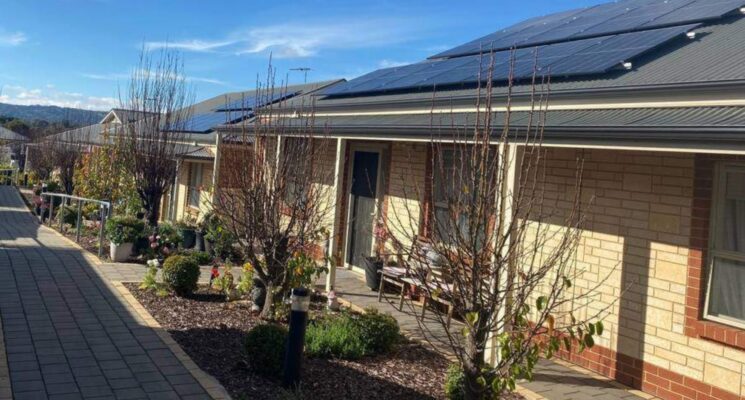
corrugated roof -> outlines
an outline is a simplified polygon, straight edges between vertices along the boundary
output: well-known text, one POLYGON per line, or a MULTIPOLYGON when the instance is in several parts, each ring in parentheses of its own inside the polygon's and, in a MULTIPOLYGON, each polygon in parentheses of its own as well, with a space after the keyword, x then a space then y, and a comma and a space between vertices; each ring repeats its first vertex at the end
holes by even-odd
POLYGON ((1 126, 0 127, 0 140, 7 141, 18 141, 22 142, 29 141, 27 137, 10 130, 1 126))
MULTIPOLYGON (((704 130, 719 129, 723 131, 741 132, 745 133, 745 107, 726 107, 637 108, 598 109, 588 110, 559 110, 543 112, 530 112, 522 111, 510 113, 509 126, 513 128, 525 128, 530 125, 537 126, 542 119, 546 130, 597 129, 600 134, 605 128, 620 129, 681 130, 704 130)), ((442 130, 472 128, 479 117, 474 113, 446 113, 442 114, 372 115, 314 117, 316 130, 326 130, 332 134, 338 134, 357 129, 379 130, 383 132, 398 131, 415 131, 420 130, 425 134, 442 130)), ((506 112, 493 112, 492 117, 492 125, 494 129, 501 130, 505 123, 506 112)), ((305 122, 293 117, 286 122, 297 127, 305 126, 305 122)))
MULTIPOLYGON (((634 61, 632 71, 620 70, 599 76, 564 79, 558 76, 551 76, 550 93, 594 91, 604 89, 619 91, 626 88, 656 87, 662 85, 695 84, 709 84, 733 82, 745 83, 745 17, 739 16, 730 18, 719 23, 696 29, 696 39, 683 38, 673 42, 634 61)), ((472 98, 476 96, 476 91, 472 88, 404 93, 332 98, 319 98, 314 105, 317 110, 366 105, 372 108, 388 107, 392 104, 400 105, 407 102, 430 102, 435 99, 472 98)), ((534 89, 532 84, 519 82, 512 87, 513 94, 529 93, 534 89)), ((493 88, 493 95, 504 96, 509 89, 503 85, 493 88)), ((290 99, 285 105, 292 109, 296 104, 290 99)))
POLYGON ((188 146, 183 153, 178 155, 183 158, 198 159, 214 159, 214 154, 209 148, 201 146, 188 146))

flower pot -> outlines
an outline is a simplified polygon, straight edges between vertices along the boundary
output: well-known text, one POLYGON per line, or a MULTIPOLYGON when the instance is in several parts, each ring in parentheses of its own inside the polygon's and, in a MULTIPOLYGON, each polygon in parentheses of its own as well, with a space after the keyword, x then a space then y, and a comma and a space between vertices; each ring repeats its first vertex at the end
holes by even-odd
POLYGON ((127 261, 131 254, 135 243, 124 243, 117 245, 111 242, 110 247, 110 256, 113 262, 123 262, 127 261))
POLYGON ((204 233, 200 231, 196 231, 196 237, 195 250, 201 252, 205 251, 205 244, 204 233))
POLYGON ((383 267, 383 260, 376 257, 364 257, 365 265, 365 274, 366 284, 370 289, 374 290, 378 290, 380 283, 380 276, 379 272, 383 267))
POLYGON ((183 244, 183 248, 190 249, 194 247, 196 243, 196 231, 193 229, 181 229, 181 234, 183 241, 182 246, 183 244))

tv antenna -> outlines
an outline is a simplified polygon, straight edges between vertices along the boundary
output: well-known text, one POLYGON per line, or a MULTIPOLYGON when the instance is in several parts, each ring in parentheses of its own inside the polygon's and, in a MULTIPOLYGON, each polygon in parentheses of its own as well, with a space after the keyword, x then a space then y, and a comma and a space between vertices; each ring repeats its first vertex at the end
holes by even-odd
POLYGON ((311 71, 312 69, 308 67, 299 67, 297 68, 292 68, 289 70, 294 71, 299 71, 304 73, 304 83, 307 83, 307 77, 308 71, 311 71))

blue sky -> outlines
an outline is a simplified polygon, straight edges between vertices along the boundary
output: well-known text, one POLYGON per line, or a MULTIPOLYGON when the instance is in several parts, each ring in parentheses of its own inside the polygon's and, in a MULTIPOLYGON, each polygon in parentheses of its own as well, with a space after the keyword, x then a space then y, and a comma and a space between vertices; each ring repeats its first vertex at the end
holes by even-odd
POLYGON ((0 102, 23 104, 48 104, 105 110, 117 105, 119 88, 125 89, 129 75, 143 46, 155 49, 167 43, 182 52, 186 73, 199 100, 226 92, 254 88, 258 79, 263 83, 271 53, 278 77, 302 84, 303 74, 290 68, 309 67, 308 81, 355 77, 378 68, 413 62, 530 17, 605 2, 601 0, 474 0, 463 2, 440 0, 425 1, 403 0, 356 1, 348 0, 222 1, 218 0, 3 0, 0 28, 0 102))

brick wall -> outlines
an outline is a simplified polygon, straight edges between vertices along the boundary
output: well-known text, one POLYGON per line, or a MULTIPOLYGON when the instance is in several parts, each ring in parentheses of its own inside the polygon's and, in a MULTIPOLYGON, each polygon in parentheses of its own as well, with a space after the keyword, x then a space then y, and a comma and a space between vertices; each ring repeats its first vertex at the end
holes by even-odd
POLYGON ((408 239, 419 234, 422 223, 422 209, 426 190, 425 185, 426 168, 428 152, 428 144, 418 143, 409 143, 393 142, 391 149, 390 167, 388 187, 385 196, 386 206, 386 220, 393 234, 398 236, 403 245, 410 245, 408 239))
MULTIPOLYGON (((696 223, 694 212, 701 202, 697 185, 712 171, 701 166, 694 155, 688 154, 584 150, 584 190, 586 199, 593 199, 586 213, 588 219, 576 259, 577 267, 584 271, 574 287, 581 292, 599 286, 586 312, 593 313, 606 308, 611 312, 605 319, 606 332, 595 348, 579 356, 572 356, 573 361, 625 383, 666 399, 727 399, 745 397, 745 351, 693 335, 687 327, 686 314, 692 303, 688 302, 691 259, 701 267, 702 249, 691 239, 702 232, 700 222, 696 223)), ((580 153, 574 150, 552 149, 547 154, 546 198, 559 211, 568 206, 573 196, 575 161, 580 153)), ((708 220, 708 212, 697 212, 696 218, 708 220)))

